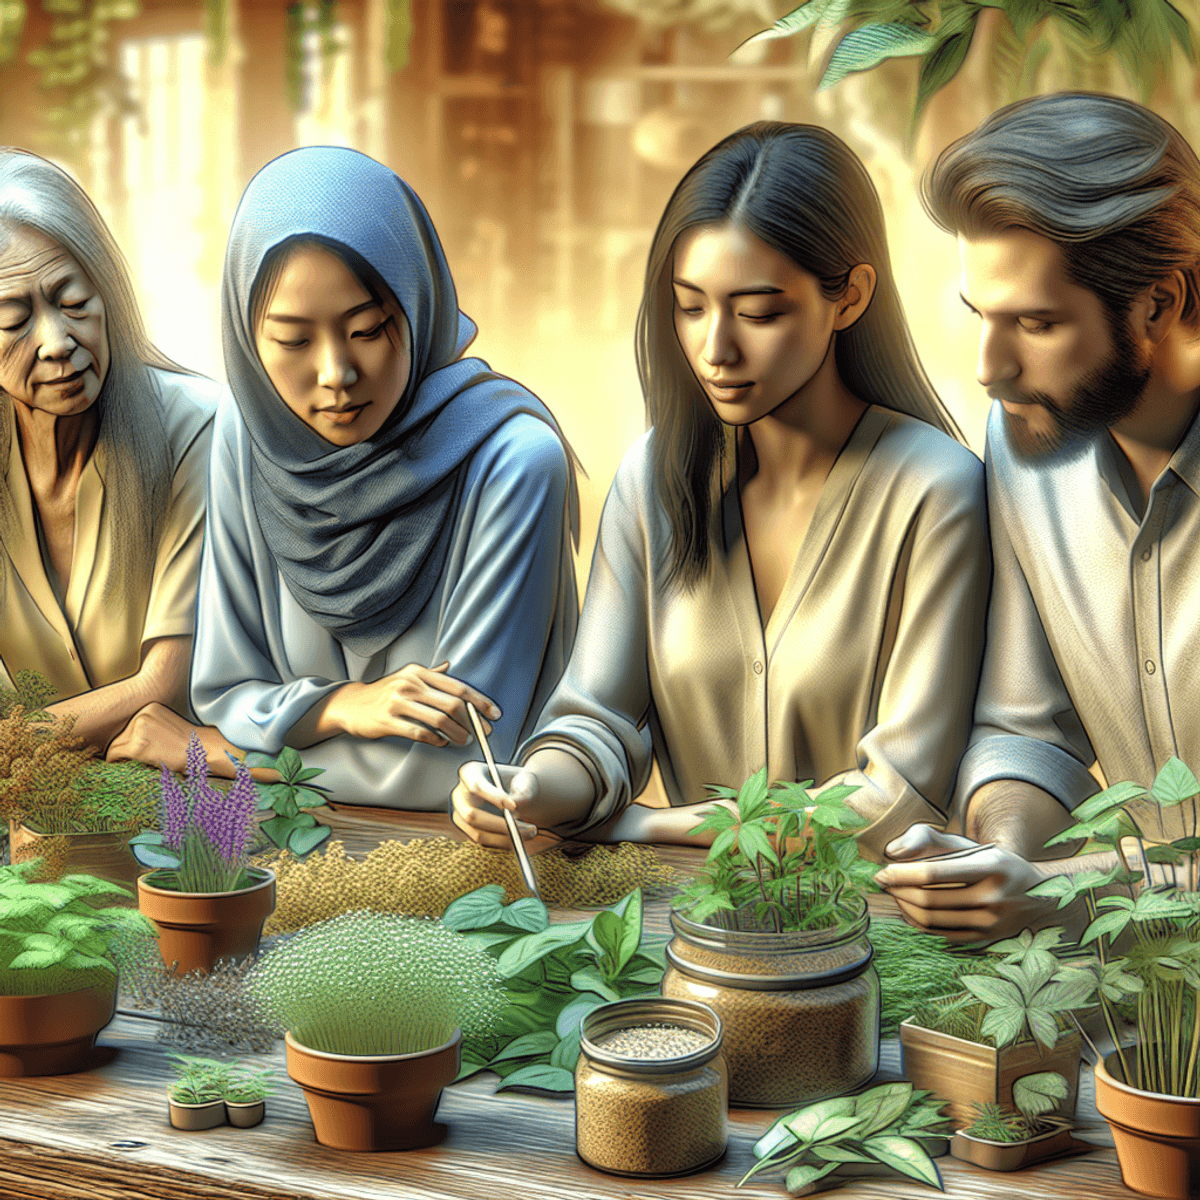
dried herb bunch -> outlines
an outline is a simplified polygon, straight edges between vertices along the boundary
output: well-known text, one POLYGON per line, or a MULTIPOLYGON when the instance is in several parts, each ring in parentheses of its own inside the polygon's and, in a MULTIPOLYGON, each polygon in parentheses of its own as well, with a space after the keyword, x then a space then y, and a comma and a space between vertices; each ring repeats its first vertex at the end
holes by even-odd
POLYGON ((103 762, 72 733, 73 719, 54 720, 17 702, 0 721, 0 820, 14 820, 39 833, 118 832, 140 828, 156 821, 156 772, 141 764, 103 762))
POLYGON ((486 948, 432 920, 360 911, 343 914, 304 930, 264 953, 250 974, 247 986, 267 1019, 274 1019, 305 1047, 338 1055, 414 1054, 446 1043, 457 1026, 466 1034, 483 1033, 496 1023, 506 1001, 496 963, 486 948))
POLYGON ((40 712, 57 696, 57 689, 40 673, 27 669, 23 669, 16 672, 13 678, 13 688, 0 686, 0 718, 6 718, 18 704, 28 712, 40 712))
MULTIPOLYGON (((494 883, 503 887, 509 902, 525 894, 515 855, 444 837, 384 841, 361 861, 348 857, 343 842, 335 841, 303 861, 287 852, 254 860, 276 871, 276 907, 264 930, 269 934, 294 931, 344 912, 360 909, 439 917, 456 897, 494 883)), ((547 904, 569 908, 603 907, 641 886, 645 891, 668 886, 676 876, 650 846, 622 843, 614 847, 598 846, 576 859, 556 849, 533 857, 540 892, 547 904)))

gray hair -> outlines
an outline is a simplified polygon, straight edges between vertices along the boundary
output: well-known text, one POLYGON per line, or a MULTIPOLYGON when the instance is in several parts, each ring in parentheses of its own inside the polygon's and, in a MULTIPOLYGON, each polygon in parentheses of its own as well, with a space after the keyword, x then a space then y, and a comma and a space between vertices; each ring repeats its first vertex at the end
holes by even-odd
MULTIPOLYGON (((158 386, 151 367, 186 373, 154 347, 146 333, 123 255, 95 206, 79 185, 63 170, 35 154, 12 147, 0 147, 0 224, 36 230, 67 250, 92 282, 104 304, 110 363, 97 403, 100 419, 97 449, 103 446, 106 492, 103 518, 111 528, 115 552, 123 569, 112 582, 129 594, 149 577, 156 557, 158 537, 170 498, 173 472, 170 447, 157 402, 158 386)), ((0 546, 6 547, 34 533, 19 528, 4 466, 8 463, 14 426, 11 397, 0 391, 0 546)))
POLYGON ((922 198, 932 219, 946 231, 972 237, 1018 228, 1034 232, 1059 244, 1069 278, 1097 295, 1112 320, 1125 321, 1135 296, 1178 269, 1188 285, 1181 317, 1188 326, 1200 324, 1200 161, 1181 134, 1167 122, 1140 104, 1110 96, 1085 93, 1061 93, 1025 100, 996 111, 975 130, 944 150, 922 183, 922 198))

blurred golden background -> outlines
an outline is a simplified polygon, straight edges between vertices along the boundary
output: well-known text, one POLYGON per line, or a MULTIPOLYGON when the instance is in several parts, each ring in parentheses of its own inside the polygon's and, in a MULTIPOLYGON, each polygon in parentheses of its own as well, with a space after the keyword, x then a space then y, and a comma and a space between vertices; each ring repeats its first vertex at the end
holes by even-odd
POLYGON ((735 49, 791 7, 775 0, 317 0, 0 0, 0 140, 44 152, 77 173, 126 249, 152 336, 167 353, 188 366, 221 378, 218 288, 225 237, 241 189, 259 165, 295 145, 350 144, 388 163, 412 183, 427 203, 447 249, 463 307, 481 326, 476 352, 536 390, 559 416, 586 466, 580 581, 585 582, 599 510, 617 463, 645 421, 631 350, 645 254, 663 203, 687 165, 723 135, 761 117, 823 123, 845 138, 865 160, 884 200, 894 261, 913 331, 928 371, 979 452, 987 401, 974 381, 975 326, 958 299, 954 241, 932 229, 917 201, 917 183, 930 156, 997 106, 1021 95, 1072 87, 1144 99, 1200 145, 1200 95, 1187 29, 1199 30, 1197 1, 1135 0, 1123 5, 1091 0, 809 0, 799 32, 735 49), (843 39, 856 30, 899 20, 930 43, 893 58, 843 39))

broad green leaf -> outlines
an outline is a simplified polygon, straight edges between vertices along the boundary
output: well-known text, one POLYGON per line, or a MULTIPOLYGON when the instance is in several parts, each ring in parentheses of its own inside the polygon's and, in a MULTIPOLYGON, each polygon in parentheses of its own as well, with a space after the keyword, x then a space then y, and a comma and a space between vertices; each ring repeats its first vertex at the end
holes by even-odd
POLYGON ((839 1143, 813 1144, 810 1152, 815 1157, 824 1161, 838 1163, 865 1163, 877 1161, 870 1157, 839 1143))
POLYGON ((1068 1081, 1058 1072, 1039 1072, 1018 1078, 1013 1085, 1014 1106, 1027 1118, 1036 1118, 1053 1111, 1061 1101, 1065 1100, 1069 1093, 1068 1081))
POLYGON ((556 1018, 555 1029, 560 1039, 579 1033, 581 1019, 608 1001, 605 996, 594 993, 584 993, 564 1006, 556 1018))
POLYGON ((637 951, 641 940, 643 919, 643 909, 642 894, 640 888, 631 893, 621 918, 622 930, 618 948, 617 961, 617 971, 623 970, 637 951))
POLYGON ((577 1031, 559 1040, 550 1056, 550 1065, 563 1068, 573 1072, 577 1065, 580 1054, 580 1037, 577 1031))
POLYGON ((813 1134, 811 1139, 814 1143, 826 1141, 837 1137, 858 1126, 862 1123, 862 1118, 855 1115, 840 1115, 828 1117, 818 1125, 813 1134))
POLYGON ((504 950, 497 963, 499 973, 505 977, 515 976, 547 955, 565 948, 584 938, 592 925, 589 921, 553 925, 539 933, 531 934, 519 939, 504 950))
POLYGON ((715 837, 706 857, 708 862, 714 862, 724 857, 735 844, 737 837, 737 830, 735 826, 726 829, 715 837))
POLYGON ((916 1141, 896 1135, 882 1135, 865 1140, 862 1144, 864 1150, 886 1165, 890 1166, 907 1176, 928 1184, 940 1190, 944 1189, 939 1171, 924 1149, 916 1141))
POLYGON ((755 1143, 753 1149, 754 1157, 761 1160, 772 1154, 782 1146, 793 1146, 799 1144, 799 1138, 788 1128, 788 1123, 797 1114, 788 1114, 777 1119, 755 1143))
POLYGON ((889 58, 921 55, 926 53, 937 43, 935 37, 913 25, 895 22, 883 24, 868 24, 850 32, 838 43, 819 85, 819 90, 833 86, 851 73, 869 70, 889 58))
POLYGON ((970 45, 971 33, 963 32, 941 39, 936 47, 928 53, 922 61, 918 77, 918 88, 913 120, 914 128, 929 99, 954 77, 966 56, 970 45))
POLYGON ((499 914, 499 921, 505 925, 535 933, 545 930, 549 925, 548 911, 544 903, 535 897, 529 896, 520 899, 504 907, 499 914))
POLYGON ((603 996, 611 1002, 621 998, 619 992, 609 985, 598 968, 594 966, 589 966, 574 972, 570 978, 571 986, 578 992, 593 992, 603 996))
POLYGON ((307 828, 294 830, 288 840, 288 849, 296 858, 303 858, 331 837, 332 829, 328 826, 315 823, 307 828))
POLYGON ((623 923, 621 918, 609 911, 601 911, 594 919, 591 931, 591 935, 603 955, 615 965, 618 960, 621 948, 623 933, 623 923))
POLYGON ((503 909, 504 888, 498 884, 490 884, 456 898, 447 908, 441 919, 445 926, 456 931, 488 928, 497 922, 503 909))
POLYGON ((746 780, 738 793, 737 804, 739 819, 743 824, 762 815, 768 809, 768 788, 765 766, 746 780))
POLYGON ((1020 1037, 1024 1029, 1027 1018, 1033 1015, 1020 1006, 1005 1006, 991 1010, 982 1022, 981 1029, 984 1034, 993 1038, 998 1047, 1010 1045, 1020 1037))
POLYGON ((297 750, 290 746, 285 746, 276 759, 276 768, 285 779, 292 781, 302 769, 301 757, 297 750))
POLYGON ((1151 794, 1163 807, 1174 807, 1186 800, 1200 794, 1200 782, 1188 767, 1177 757, 1172 756, 1159 771, 1151 788, 1151 794))
POLYGON ((468 1057, 464 1052, 461 1061, 461 1065, 455 1080, 457 1082, 465 1079, 487 1068, 488 1063, 468 1057))
POLYGON ((559 1092, 572 1092, 574 1088, 574 1073, 564 1068, 543 1064, 532 1064, 507 1075, 497 1087, 496 1092, 519 1086, 559 1092))
POLYGON ((739 55, 749 47, 759 45, 766 41, 794 36, 813 25, 821 14, 821 4, 809 0, 809 2, 797 7, 774 22, 768 29, 758 32, 740 44, 730 56, 739 55))
POLYGON ((866 1138, 885 1129, 901 1116, 910 1103, 913 1089, 911 1083, 898 1082, 878 1086, 859 1096, 856 1102, 856 1115, 866 1120, 858 1136, 866 1138))
POLYGON ((1026 1014, 1026 1019, 1036 1041, 1048 1051, 1052 1050, 1058 1040, 1059 1034, 1057 1023, 1051 1013, 1031 1008, 1026 1014))
POLYGON ((778 859, 769 842, 767 834, 760 824, 743 822, 738 832, 738 848, 753 865, 760 858, 772 863, 778 863, 778 859))
POLYGON ((263 823, 258 827, 278 848, 283 849, 287 847, 290 838, 294 832, 304 828, 303 824, 298 816, 277 816, 263 823))
POLYGON ((1081 947, 1106 935, 1110 941, 1115 940, 1124 930, 1133 917, 1128 911, 1115 911, 1102 914, 1089 924, 1080 942, 1081 947))
POLYGON ((1122 781, 1109 787, 1085 800, 1071 811, 1074 821, 1083 824, 1090 822, 1146 794, 1146 789, 1141 785, 1128 781, 1122 781))
POLYGON ((787 1128, 799 1139, 805 1141, 812 1141, 816 1131, 822 1123, 832 1117, 855 1115, 855 1100, 851 1097, 837 1097, 814 1103, 784 1119, 787 1128))
POLYGON ((325 789, 321 789, 311 786, 296 787, 294 799, 301 808, 308 809, 327 806, 328 801, 325 789))
POLYGON ((838 1167, 838 1163, 828 1163, 820 1167, 807 1164, 801 1164, 790 1169, 785 1178, 785 1187, 789 1193, 794 1193, 822 1179, 838 1167))
POLYGON ((991 1008, 1014 1006, 1023 1007, 1023 998, 1018 988, 1008 980, 983 976, 970 975, 961 977, 959 982, 969 991, 991 1008))
POLYGON ((509 1043, 492 1061, 497 1062, 515 1058, 533 1057, 550 1053, 557 1045, 560 1039, 555 1030, 537 1030, 518 1037, 509 1043))

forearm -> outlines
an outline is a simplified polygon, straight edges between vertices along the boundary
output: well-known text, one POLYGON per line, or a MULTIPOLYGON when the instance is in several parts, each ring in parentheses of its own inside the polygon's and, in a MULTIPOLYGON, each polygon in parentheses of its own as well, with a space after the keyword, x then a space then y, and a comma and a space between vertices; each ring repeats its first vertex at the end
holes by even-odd
MULTIPOLYGON (((1071 858, 1082 845, 1082 840, 1047 847, 1045 843, 1072 824, 1071 812, 1049 792, 1021 780, 996 780, 981 787, 971 796, 963 824, 963 833, 975 842, 996 844, 1032 862, 1071 858)), ((1051 870, 1051 874, 1067 872, 1051 870)))
POLYGON ((183 637, 157 639, 146 646, 140 668, 134 675, 50 706, 47 711, 55 717, 75 717, 74 733, 88 745, 93 745, 103 751, 141 709, 152 703, 159 703, 175 711, 186 711, 186 692, 191 639, 183 637))
POLYGON ((361 690, 364 684, 349 681, 342 687, 318 700, 291 728, 286 738, 287 745, 300 749, 305 749, 346 732, 347 728, 341 713, 341 704, 356 690, 361 690))
POLYGON ((690 845, 703 848, 711 845, 716 833, 710 829, 696 835, 692 831, 712 807, 711 805, 689 805, 680 807, 662 808, 635 803, 630 805, 610 820, 587 831, 578 840, 612 843, 625 841, 647 843, 690 845))

